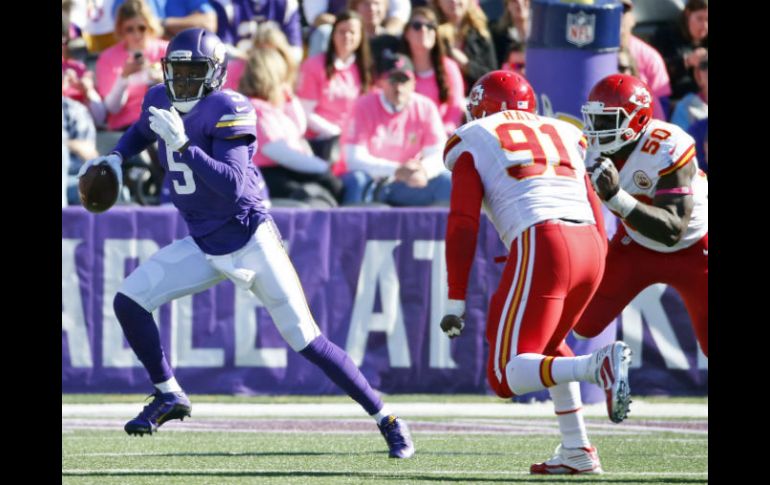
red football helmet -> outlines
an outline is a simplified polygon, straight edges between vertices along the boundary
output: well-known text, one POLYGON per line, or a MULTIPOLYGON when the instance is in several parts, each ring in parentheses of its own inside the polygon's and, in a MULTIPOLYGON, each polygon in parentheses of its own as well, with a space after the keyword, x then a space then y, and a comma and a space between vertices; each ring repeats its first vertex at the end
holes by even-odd
POLYGON ((584 122, 584 132, 588 140, 589 147, 602 153, 612 154, 624 146, 637 140, 652 118, 653 110, 652 106, 653 100, 650 90, 644 82, 632 76, 623 74, 612 74, 599 81, 589 93, 588 100, 581 108, 584 122))
POLYGON ((536 99, 534 91, 528 81, 518 73, 504 70, 496 70, 488 73, 477 80, 470 92, 467 109, 472 119, 478 119, 505 110, 518 110, 535 113, 536 109, 536 99))

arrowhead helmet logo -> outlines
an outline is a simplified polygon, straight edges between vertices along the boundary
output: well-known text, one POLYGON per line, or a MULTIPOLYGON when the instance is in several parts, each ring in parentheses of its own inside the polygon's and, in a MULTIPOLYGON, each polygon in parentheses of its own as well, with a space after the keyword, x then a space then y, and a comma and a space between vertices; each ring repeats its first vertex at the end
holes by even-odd
POLYGON ((652 99, 650 94, 648 90, 641 86, 637 86, 634 91, 633 95, 629 99, 630 102, 636 105, 645 107, 650 105, 652 99))
POLYGON ((484 87, 480 84, 474 87, 471 92, 469 96, 469 104, 474 107, 479 105, 483 97, 484 91, 484 87))

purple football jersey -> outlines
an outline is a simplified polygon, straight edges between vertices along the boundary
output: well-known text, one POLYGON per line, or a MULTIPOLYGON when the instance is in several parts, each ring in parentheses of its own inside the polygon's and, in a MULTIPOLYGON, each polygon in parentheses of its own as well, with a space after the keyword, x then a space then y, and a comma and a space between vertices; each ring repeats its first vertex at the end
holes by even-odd
MULTIPOLYGON (((171 106, 164 85, 160 84, 149 89, 144 99, 141 116, 128 133, 137 132, 149 141, 157 139, 161 163, 171 183, 171 201, 180 211, 188 226, 191 235, 204 252, 216 255, 229 253, 242 247, 268 215, 263 202, 264 181, 257 167, 251 162, 256 146, 256 113, 245 96, 230 90, 215 91, 199 101, 189 113, 181 114, 190 145, 182 154, 169 150, 162 139, 156 136, 149 126, 150 106, 168 110, 171 106), (238 160, 214 160, 212 147, 215 142, 229 140, 234 144, 248 143, 247 155, 238 160)), ((116 150, 125 155, 135 151, 134 146, 126 150, 120 142, 116 150)))

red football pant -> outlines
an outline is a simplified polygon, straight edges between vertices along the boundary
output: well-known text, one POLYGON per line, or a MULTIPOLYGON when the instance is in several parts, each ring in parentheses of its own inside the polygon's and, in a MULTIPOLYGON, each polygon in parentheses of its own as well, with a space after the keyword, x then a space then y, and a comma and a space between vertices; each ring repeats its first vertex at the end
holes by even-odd
POLYGON ((680 293, 689 314, 698 342, 704 354, 708 357, 708 234, 692 246, 673 253, 662 253, 643 247, 635 242, 628 236, 624 226, 620 225, 610 244, 607 258, 606 269, 599 289, 575 328, 576 333, 585 337, 594 337, 603 331, 616 316, 630 303, 633 298, 645 288, 656 283, 664 283, 674 288, 680 293))
POLYGON ((528 228, 513 242, 499 286, 490 303, 487 325, 487 339, 489 346, 487 378, 496 395, 505 398, 514 396, 506 379, 505 365, 518 354, 531 353, 564 357, 575 356, 563 340, 576 323, 598 287, 604 270, 605 245, 595 225, 568 225, 547 221, 528 228))

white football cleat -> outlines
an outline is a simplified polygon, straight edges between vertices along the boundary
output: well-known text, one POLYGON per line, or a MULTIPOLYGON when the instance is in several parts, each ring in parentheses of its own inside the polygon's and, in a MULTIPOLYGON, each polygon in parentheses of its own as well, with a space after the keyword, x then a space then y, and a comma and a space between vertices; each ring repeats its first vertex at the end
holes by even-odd
POLYGON ((589 371, 595 379, 597 384, 603 389, 606 395, 606 402, 609 418, 612 422, 620 423, 628 416, 630 401, 630 388, 628 380, 628 371, 631 360, 631 350, 623 341, 617 341, 593 352, 591 356, 589 371))
POLYGON ((600 474, 604 473, 599 460, 596 448, 592 446, 587 448, 565 448, 560 444, 556 449, 555 456, 544 462, 531 465, 530 470, 530 474, 600 474))

